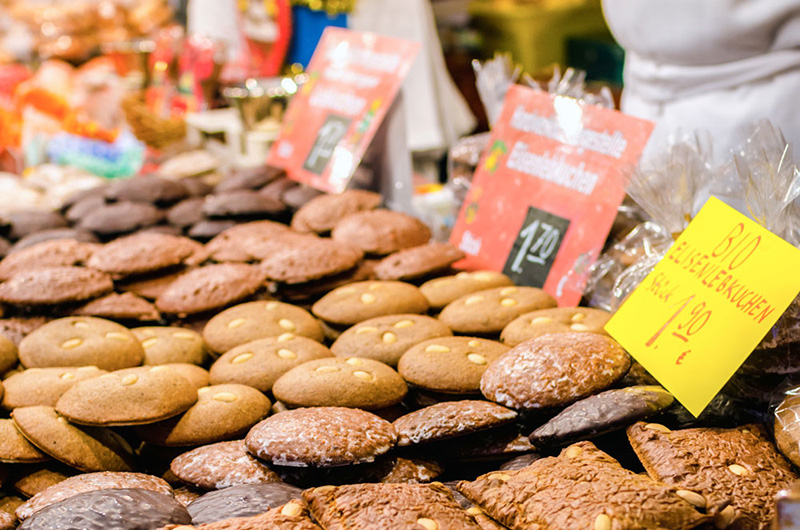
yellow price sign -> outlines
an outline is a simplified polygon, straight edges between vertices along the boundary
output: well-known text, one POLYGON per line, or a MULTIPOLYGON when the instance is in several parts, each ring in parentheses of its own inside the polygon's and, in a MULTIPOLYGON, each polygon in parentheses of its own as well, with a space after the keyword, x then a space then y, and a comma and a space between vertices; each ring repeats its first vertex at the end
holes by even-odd
POLYGON ((764 337, 800 291, 800 251, 780 238, 712 196, 662 259, 606 325, 606 330, 695 416, 699 415, 764 337))

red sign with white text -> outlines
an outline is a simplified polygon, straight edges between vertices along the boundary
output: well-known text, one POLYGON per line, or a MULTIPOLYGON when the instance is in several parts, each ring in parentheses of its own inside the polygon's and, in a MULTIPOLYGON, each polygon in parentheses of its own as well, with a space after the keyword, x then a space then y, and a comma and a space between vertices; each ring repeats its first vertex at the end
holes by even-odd
POLYGON ((286 169, 289 178, 328 192, 340 192, 345 189, 391 105, 420 48, 416 42, 330 27, 323 34, 308 67, 309 79, 292 100, 285 116, 279 138, 272 146, 268 159, 269 164, 286 169))
POLYGON ((484 269, 503 271, 519 284, 540 287, 556 298, 561 306, 576 306, 583 294, 588 270, 600 253, 624 196, 624 176, 635 167, 653 129, 653 123, 628 116, 615 111, 584 104, 572 98, 552 95, 514 84, 508 92, 500 118, 496 124, 452 233, 450 241, 468 255, 459 265, 469 270, 484 269))

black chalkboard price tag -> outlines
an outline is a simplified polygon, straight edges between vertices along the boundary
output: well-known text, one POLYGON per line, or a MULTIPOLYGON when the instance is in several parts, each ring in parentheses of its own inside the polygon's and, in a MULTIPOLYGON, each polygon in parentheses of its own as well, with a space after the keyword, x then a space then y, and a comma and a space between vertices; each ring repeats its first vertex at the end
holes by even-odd
POLYGON ((531 206, 519 231, 503 270, 516 284, 537 287, 543 287, 556 257, 560 248, 570 224, 569 220, 531 206))

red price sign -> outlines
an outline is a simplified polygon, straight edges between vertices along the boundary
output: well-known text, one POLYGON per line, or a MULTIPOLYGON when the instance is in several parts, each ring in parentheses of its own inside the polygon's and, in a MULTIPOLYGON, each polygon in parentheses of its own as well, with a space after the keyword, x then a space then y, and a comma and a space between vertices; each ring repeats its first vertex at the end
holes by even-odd
POLYGON ((389 109, 420 48, 419 43, 372 34, 329 27, 325 31, 308 66, 309 79, 294 97, 287 111, 279 137, 273 145, 268 158, 269 164, 286 169, 290 178, 328 192, 340 192, 345 189, 389 109))
POLYGON ((472 185, 451 236, 451 241, 469 256, 460 264, 469 269, 488 269, 502 271, 520 284, 540 287, 558 299, 561 306, 576 305, 582 296, 588 269, 600 253, 624 196, 623 175, 636 165, 654 124, 610 110, 583 104, 571 98, 551 95, 515 85, 508 92, 501 115, 493 130, 489 145, 474 176, 472 185))

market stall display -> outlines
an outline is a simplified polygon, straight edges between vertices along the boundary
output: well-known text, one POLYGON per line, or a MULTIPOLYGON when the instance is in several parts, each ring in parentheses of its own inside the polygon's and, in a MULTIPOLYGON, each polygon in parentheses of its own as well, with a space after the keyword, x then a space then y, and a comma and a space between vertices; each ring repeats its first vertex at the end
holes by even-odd
MULTIPOLYGON (((614 112, 609 90, 586 91, 584 74, 569 69, 540 86, 501 58, 482 66, 479 81, 495 127, 491 134, 468 137, 453 148, 449 182, 429 201, 403 201, 393 194, 415 188, 403 167, 386 168, 409 154, 400 141, 404 118, 390 109, 418 44, 345 30, 328 30, 311 72, 237 82, 220 92, 219 78, 258 66, 245 54, 232 65, 219 41, 174 26, 165 1, 64 3, 51 12, 16 1, 2 5, 40 33, 33 45, 43 61, 36 69, 0 67, 0 203, 0 530, 165 530, 398 528, 411 530, 714 529, 765 530, 786 519, 796 504, 800 450, 798 423, 797 299, 758 332, 753 353, 733 344, 713 353, 721 359, 707 385, 735 372, 708 404, 688 400, 619 330, 620 309, 682 236, 696 231, 700 208, 711 194, 748 214, 791 260, 800 245, 795 200, 800 192, 800 174, 779 131, 762 122, 729 165, 713 165, 708 140, 698 135, 677 140, 663 157, 633 171, 651 125, 614 112), (569 227, 584 239, 568 253, 558 250, 569 227), (249 140, 279 137, 267 164, 267 145, 249 140), (749 358, 731 369, 733 355, 749 358), (451 244, 444 241, 458 216, 451 244), (87 52, 109 52, 88 61, 87 52)), ((268 54, 280 63, 287 35, 267 35, 271 16, 287 31, 288 2, 236 5, 247 36, 280 45, 268 54)), ((328 9, 352 8, 351 2, 322 2, 328 9)))

